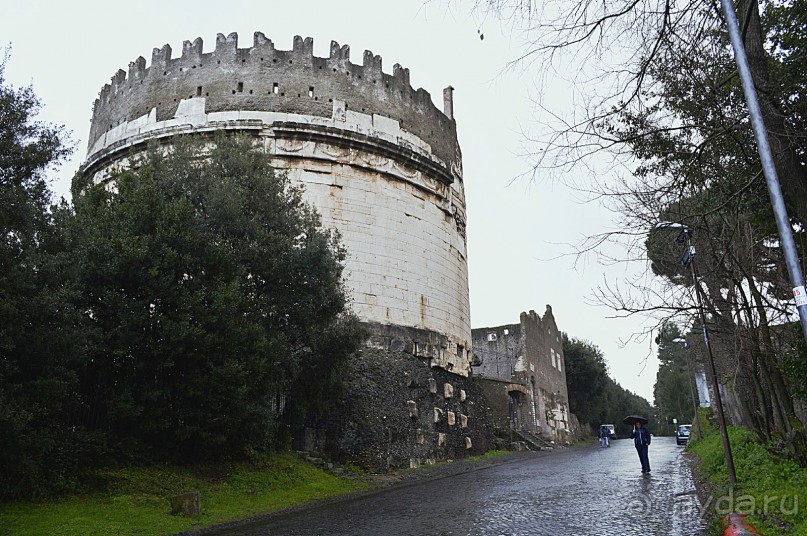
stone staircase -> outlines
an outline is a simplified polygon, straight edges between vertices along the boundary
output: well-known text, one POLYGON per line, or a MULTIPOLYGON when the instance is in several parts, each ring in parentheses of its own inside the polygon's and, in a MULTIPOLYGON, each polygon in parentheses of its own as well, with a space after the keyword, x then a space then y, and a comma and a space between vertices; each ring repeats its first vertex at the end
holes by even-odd
POLYGON ((541 434, 525 430, 516 430, 512 432, 514 440, 524 442, 530 451, 545 451, 554 450, 555 446, 555 442, 544 437, 541 434))

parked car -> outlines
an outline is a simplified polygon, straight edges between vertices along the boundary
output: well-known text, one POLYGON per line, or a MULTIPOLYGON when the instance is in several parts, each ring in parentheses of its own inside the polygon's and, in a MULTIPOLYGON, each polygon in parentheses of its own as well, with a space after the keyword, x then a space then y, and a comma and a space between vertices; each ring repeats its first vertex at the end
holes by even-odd
POLYGON ((678 445, 683 445, 687 444, 691 434, 691 424, 684 424, 679 426, 676 435, 676 441, 678 445))

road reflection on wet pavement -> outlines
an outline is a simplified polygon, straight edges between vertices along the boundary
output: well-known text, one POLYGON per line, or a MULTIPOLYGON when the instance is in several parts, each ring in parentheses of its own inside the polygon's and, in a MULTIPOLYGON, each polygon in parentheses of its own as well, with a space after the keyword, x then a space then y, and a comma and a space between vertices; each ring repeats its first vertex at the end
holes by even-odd
POLYGON ((637 454, 630 439, 612 441, 612 447, 580 446, 548 453, 527 453, 513 461, 458 475, 385 490, 374 494, 307 509, 248 524, 208 533, 235 536, 279 535, 288 536, 406 535, 507 536, 546 535, 580 536, 608 534, 622 536, 696 536, 706 532, 691 476, 682 456, 683 448, 676 445, 674 438, 657 437, 650 447, 651 474, 643 475, 637 454))

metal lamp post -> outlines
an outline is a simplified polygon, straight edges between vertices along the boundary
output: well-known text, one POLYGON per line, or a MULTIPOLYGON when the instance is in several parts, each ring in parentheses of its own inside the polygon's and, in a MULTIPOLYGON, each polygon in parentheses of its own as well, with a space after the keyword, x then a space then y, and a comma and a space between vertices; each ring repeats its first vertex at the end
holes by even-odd
POLYGON ((732 486, 736 484, 736 473, 726 424, 723 409, 722 401, 713 356, 709 339, 700 285, 694 263, 694 259, 696 252, 695 248, 691 241, 692 230, 683 225, 676 241, 685 245, 685 249, 680 262, 682 267, 689 267, 694 286, 707 354, 707 361, 710 371, 715 400, 715 406, 721 431, 728 472, 729 480, 732 486))
POLYGON ((757 145, 772 205, 781 245, 793 288, 793 293, 798 311, 803 335, 807 340, 807 294, 793 235, 793 230, 788 217, 782 192, 757 95, 736 14, 731 0, 721 0, 722 6, 735 56, 735 60, 748 106, 750 119, 757 145))

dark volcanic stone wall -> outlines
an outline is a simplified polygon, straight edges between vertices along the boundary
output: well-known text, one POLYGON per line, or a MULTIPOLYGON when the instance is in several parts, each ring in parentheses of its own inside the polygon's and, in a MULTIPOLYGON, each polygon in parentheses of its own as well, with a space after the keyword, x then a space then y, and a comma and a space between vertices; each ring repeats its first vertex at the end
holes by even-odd
POLYGON ((439 368, 431 368, 427 362, 408 353, 366 348, 350 363, 352 380, 343 398, 327 419, 325 444, 319 446, 339 461, 350 461, 375 472, 385 472, 391 469, 462 458, 483 453, 493 447, 493 433, 486 420, 484 394, 472 378, 461 377, 439 368), (455 414, 454 424, 449 424, 449 411, 455 414), (451 384, 451 396, 446 396, 446 384, 451 384), (467 427, 462 426, 462 416, 467 417, 467 427))

